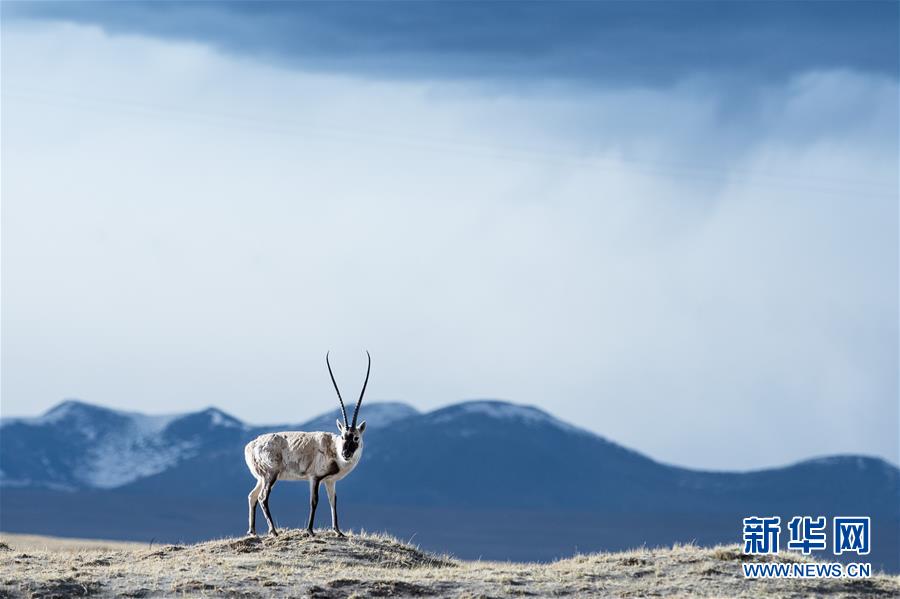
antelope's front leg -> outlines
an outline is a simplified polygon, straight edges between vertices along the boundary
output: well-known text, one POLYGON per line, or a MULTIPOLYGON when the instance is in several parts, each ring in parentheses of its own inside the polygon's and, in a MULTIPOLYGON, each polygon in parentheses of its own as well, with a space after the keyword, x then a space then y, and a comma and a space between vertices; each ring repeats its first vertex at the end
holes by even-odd
POLYGON ((313 528, 314 524, 315 513, 318 501, 319 483, 321 479, 315 478, 310 478, 310 511, 307 530, 310 536, 314 536, 313 528))
POLYGON ((256 508, 259 496, 264 486, 264 481, 259 478, 256 485, 248 496, 249 512, 249 526, 247 535, 255 536, 256 534, 255 519, 256 513, 256 508))
POLYGON ((341 531, 339 527, 336 503, 337 505, 337 499, 334 480, 327 480, 325 484, 328 495, 331 511, 333 530, 340 538, 345 536, 341 531))

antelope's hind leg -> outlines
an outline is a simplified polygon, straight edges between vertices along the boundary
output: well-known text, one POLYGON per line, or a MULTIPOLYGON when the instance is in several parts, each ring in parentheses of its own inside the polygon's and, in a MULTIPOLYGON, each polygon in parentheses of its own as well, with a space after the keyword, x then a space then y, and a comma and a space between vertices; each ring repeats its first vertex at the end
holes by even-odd
POLYGON ((263 479, 258 479, 255 487, 253 488, 248 496, 249 512, 249 527, 247 533, 250 536, 256 536, 256 528, 255 524, 256 508, 261 490, 263 489, 264 483, 263 479))
POLYGON ((263 513, 266 519, 269 529, 269 534, 276 537, 278 534, 275 525, 271 516, 268 504, 269 499, 272 488, 276 482, 276 478, 272 478, 264 480, 260 496, 260 501, 263 513))

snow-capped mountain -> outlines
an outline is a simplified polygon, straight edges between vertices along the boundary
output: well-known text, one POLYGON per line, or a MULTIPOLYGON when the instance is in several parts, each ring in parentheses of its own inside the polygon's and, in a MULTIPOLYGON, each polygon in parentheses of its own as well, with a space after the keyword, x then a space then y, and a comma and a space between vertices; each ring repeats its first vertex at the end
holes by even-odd
MULTIPOLYGON (((570 505, 618 507, 655 504, 659 490, 664 489, 668 507, 698 503, 698 493, 705 497, 715 493, 719 501, 731 493, 728 504, 763 493, 775 483, 794 490, 789 495, 818 494, 836 499, 852 486, 832 487, 827 475, 839 472, 843 480, 896 492, 899 485, 897 468, 879 459, 841 456, 812 460, 785 468, 745 473, 708 473, 664 465, 585 430, 559 420, 539 408, 489 400, 461 402, 426 413, 399 402, 367 403, 360 418, 367 421, 365 465, 344 484, 359 487, 372 502, 448 505, 494 505, 544 506, 563 501, 570 505), (398 497, 395 470, 416 482, 398 497), (480 489, 476 498, 470 491, 473 485, 480 489)), ((245 486, 246 473, 242 457, 242 445, 260 433, 281 430, 320 430, 336 432, 337 408, 303 423, 251 426, 214 407, 188 414, 153 416, 115 410, 69 399, 36 418, 7 418, 0 421, 0 486, 63 490, 94 489, 152 490, 190 479, 192 488, 213 491, 245 486)))
POLYGON ((108 489, 119 487, 139 479, 159 473, 192 456, 211 443, 234 438, 247 430, 244 424, 214 407, 194 414, 154 416, 108 409, 68 399, 37 418, 11 418, 0 420, 0 486, 32 486, 65 489, 87 488, 108 489))
MULTIPOLYGON (((199 457, 223 455, 223 460, 252 437, 265 431, 294 429, 335 431, 335 420, 341 413, 337 410, 321 415, 305 423, 252 427, 216 408, 208 408, 196 413, 154 416, 100 407, 76 400, 65 400, 41 416, 30 418, 5 418, 0 421, 0 487, 42 487, 61 490, 117 488, 174 469, 199 457)), ((365 417, 378 427, 419 413, 411 406, 395 402, 373 403, 365 405, 365 417)))

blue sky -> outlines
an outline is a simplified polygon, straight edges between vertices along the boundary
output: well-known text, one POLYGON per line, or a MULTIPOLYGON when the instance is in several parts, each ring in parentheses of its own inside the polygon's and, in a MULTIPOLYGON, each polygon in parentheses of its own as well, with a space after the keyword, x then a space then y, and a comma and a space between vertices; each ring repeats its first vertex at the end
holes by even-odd
POLYGON ((333 407, 334 399, 322 358, 330 347, 339 379, 349 388, 364 374, 364 347, 373 352, 372 399, 403 400, 425 410, 466 398, 496 397, 535 405, 665 461, 707 468, 755 468, 829 453, 856 452, 898 460, 898 4, 893 2, 385 3, 3 3, 2 30, 2 328, 2 410, 5 415, 34 414, 67 397, 156 413, 215 405, 253 422, 296 421, 333 407))

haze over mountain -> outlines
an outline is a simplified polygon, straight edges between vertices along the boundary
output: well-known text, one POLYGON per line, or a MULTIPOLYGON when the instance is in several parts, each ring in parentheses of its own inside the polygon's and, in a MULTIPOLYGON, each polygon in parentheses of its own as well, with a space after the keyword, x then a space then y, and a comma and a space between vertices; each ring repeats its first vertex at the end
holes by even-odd
MULTIPOLYGON (((740 473, 697 471, 663 464, 558 419, 536 408, 497 401, 469 401, 423 414, 403 403, 366 403, 360 417, 368 422, 363 459, 356 471, 338 485, 345 526, 384 529, 432 548, 471 558, 548 559, 581 551, 694 541, 701 543, 734 542, 740 538, 740 518, 749 515, 870 515, 873 519, 873 562, 893 571, 899 570, 897 529, 900 522, 900 470, 881 459, 859 456, 836 456, 806 461, 782 468, 740 473)), ((216 408, 181 415, 153 416, 117 411, 69 399, 39 417, 3 419, 0 425, 0 528, 7 531, 133 539, 194 540, 243 532, 247 494, 253 484, 242 457, 242 445, 260 433, 278 430, 333 430, 338 409, 297 425, 250 426, 216 408)), ((281 525, 295 526, 307 516, 307 485, 281 484, 273 492, 272 511, 281 525)), ((328 510, 319 510, 320 525, 326 524, 328 510)))

